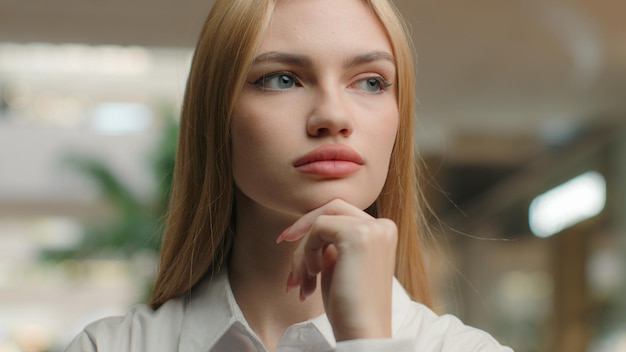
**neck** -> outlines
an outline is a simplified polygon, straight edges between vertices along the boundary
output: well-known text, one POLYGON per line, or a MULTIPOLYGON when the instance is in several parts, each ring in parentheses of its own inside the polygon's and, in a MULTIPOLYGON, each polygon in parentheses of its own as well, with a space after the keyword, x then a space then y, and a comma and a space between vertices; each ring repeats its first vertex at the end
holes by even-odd
POLYGON ((295 323, 314 318, 324 312, 323 303, 319 290, 305 301, 301 303, 297 288, 286 294, 286 282, 290 269, 292 254, 298 243, 286 243, 276 244, 275 240, 282 231, 297 219, 292 216, 280 215, 254 204, 248 199, 243 199, 241 193, 238 197, 235 230, 235 236, 229 264, 229 278, 234 296, 248 323, 270 351, 274 349, 278 340, 286 328, 295 323))

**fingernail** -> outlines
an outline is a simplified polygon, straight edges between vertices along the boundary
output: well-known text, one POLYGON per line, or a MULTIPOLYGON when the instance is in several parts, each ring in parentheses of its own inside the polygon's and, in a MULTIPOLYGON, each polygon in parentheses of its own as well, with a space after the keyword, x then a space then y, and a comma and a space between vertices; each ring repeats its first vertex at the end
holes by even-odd
POLYGON ((292 287, 294 287, 300 284, 300 279, 299 272, 296 270, 295 274, 292 270, 292 272, 290 272, 291 278, 291 282, 290 282, 292 287))
POLYGON ((281 232, 281 234, 277 237, 276 242, 277 244, 281 243, 285 238, 285 234, 291 229, 291 225, 281 232))
POLYGON ((299 298, 301 302, 304 302, 306 298, 306 297, 303 292, 302 288, 301 287, 300 292, 299 298))

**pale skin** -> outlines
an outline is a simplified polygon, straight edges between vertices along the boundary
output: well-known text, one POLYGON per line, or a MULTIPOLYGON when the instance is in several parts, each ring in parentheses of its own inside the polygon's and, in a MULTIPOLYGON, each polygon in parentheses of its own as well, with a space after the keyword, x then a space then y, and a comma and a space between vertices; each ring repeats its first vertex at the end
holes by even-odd
POLYGON ((270 352, 274 350, 282 333, 291 325, 327 313, 337 341, 368 338, 386 338, 391 336, 391 288, 395 263, 397 228, 391 220, 374 218, 363 210, 375 201, 384 184, 398 126, 398 111, 394 84, 396 71, 391 47, 383 27, 367 7, 359 0, 285 0, 278 3, 267 32, 263 36, 232 118, 233 173, 236 185, 236 234, 229 269, 232 290, 248 322, 270 352), (358 156, 358 162, 322 162, 310 172, 303 172, 296 160, 321 146, 336 148, 339 144, 358 156))

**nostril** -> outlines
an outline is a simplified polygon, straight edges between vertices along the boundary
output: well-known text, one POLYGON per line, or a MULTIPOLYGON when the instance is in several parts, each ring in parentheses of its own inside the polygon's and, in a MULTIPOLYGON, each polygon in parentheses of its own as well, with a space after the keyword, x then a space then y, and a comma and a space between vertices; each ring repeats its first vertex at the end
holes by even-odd
POLYGON ((330 134, 330 130, 327 128, 318 128, 316 132, 316 136, 326 136, 330 134))
POLYGON ((307 132, 309 136, 319 137, 338 136, 348 137, 352 132, 353 126, 350 118, 345 111, 334 109, 332 111, 328 108, 319 107, 314 113, 309 116, 306 125, 307 132))
POLYGON ((351 133, 351 129, 345 128, 343 129, 341 129, 339 133, 344 136, 349 136, 351 133))
POLYGON ((309 135, 316 137, 324 137, 332 135, 340 135, 346 137, 350 135, 352 131, 348 128, 344 128, 336 130, 325 127, 322 127, 310 130, 309 131, 309 135))

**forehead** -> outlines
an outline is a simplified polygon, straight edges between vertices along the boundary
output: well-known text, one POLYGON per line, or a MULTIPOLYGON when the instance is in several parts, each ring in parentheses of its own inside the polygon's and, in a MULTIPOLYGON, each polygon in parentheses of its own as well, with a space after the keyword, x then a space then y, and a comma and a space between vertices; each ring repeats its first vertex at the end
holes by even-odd
POLYGON ((385 30, 382 24, 370 8, 361 0, 280 0, 276 5, 267 30, 263 36, 258 49, 259 53, 267 51, 281 51, 290 52, 295 51, 313 54, 324 54, 343 52, 386 51, 392 54, 392 49, 385 30))

